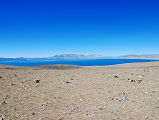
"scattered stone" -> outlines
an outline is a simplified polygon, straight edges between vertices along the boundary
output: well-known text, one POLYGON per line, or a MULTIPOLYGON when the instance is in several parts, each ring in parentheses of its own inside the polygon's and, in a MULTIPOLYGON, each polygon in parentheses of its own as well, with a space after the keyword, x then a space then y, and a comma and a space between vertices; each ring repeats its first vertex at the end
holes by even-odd
POLYGON ((148 94, 148 92, 146 91, 143 93, 148 94))
POLYGON ((120 96, 117 100, 120 102, 122 102, 126 100, 125 96, 120 96))
POLYGON ((72 83, 70 82, 66 81, 68 82, 65 83, 72 83))
POLYGON ((152 90, 152 93, 156 93, 158 91, 156 90, 152 90))
POLYGON ((114 78, 120 78, 118 76, 114 76, 114 78))
POLYGON ((4 99, 10 98, 9 97, 9 95, 6 95, 4 99))
POLYGON ((2 105, 3 103, 3 105, 7 104, 7 101, 3 101, 2 105))
POLYGON ((56 76, 60 76, 58 73, 56 76))
POLYGON ((141 78, 145 76, 143 75, 138 76, 141 78))
POLYGON ((32 114, 33 115, 35 115, 34 111, 32 114))
POLYGON ((47 104, 42 104, 43 107, 47 107, 47 104))
POLYGON ((138 83, 141 83, 142 81, 143 80, 138 80, 138 83))
POLYGON ((100 110, 103 110, 103 108, 99 107, 100 110))
POLYGON ((131 82, 135 82, 140 83, 143 81, 141 80, 139 80, 127 79, 131 82))
POLYGON ((17 77, 16 73, 15 76, 16 77, 17 77))
POLYGON ((114 98, 112 97, 109 98, 112 100, 114 100, 114 98))
POLYGON ((124 92, 122 95, 121 95, 117 98, 118 102, 122 102, 126 101, 126 97, 124 92))
POLYGON ((130 82, 134 82, 136 81, 131 79, 130 82))
POLYGON ((36 80, 36 83, 40 83, 40 80, 36 80))
POLYGON ((73 78, 69 79, 72 80, 73 80, 73 78))
POLYGON ((11 83, 12 86, 16 84, 12 83, 11 83))

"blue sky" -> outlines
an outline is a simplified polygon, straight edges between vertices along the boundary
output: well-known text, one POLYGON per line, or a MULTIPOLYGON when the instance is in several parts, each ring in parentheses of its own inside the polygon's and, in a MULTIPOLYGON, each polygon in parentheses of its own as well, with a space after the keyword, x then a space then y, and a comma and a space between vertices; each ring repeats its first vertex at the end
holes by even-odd
POLYGON ((68 54, 72 53, 77 54, 98 54, 112 56, 116 55, 133 54, 159 53, 159 0, 0 0, 0 57, 40 57, 51 56, 57 54, 68 54))

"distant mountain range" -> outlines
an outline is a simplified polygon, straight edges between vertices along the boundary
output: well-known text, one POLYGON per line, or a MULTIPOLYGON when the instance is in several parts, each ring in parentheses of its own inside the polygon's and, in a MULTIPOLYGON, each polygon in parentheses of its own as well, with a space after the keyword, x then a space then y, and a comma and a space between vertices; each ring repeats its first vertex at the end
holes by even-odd
POLYGON ((60 54, 62 55, 57 55, 50 57, 47 58, 52 59, 94 59, 99 58, 103 58, 106 56, 98 55, 85 55, 71 54, 60 54))
POLYGON ((136 55, 136 54, 121 56, 110 56, 94 55, 86 55, 70 54, 60 54, 62 55, 57 55, 49 57, 33 58, 26 58, 22 57, 18 58, 0 58, 0 60, 29 60, 44 59, 48 60, 55 59, 103 59, 114 58, 118 58, 133 59, 158 59, 159 61, 159 54, 148 54, 136 55))
POLYGON ((159 59, 159 54, 143 54, 139 55, 133 54, 134 55, 130 55, 120 56, 120 58, 127 58, 140 59, 159 59))
POLYGON ((56 59, 98 59, 96 58, 100 59, 104 58, 108 58, 108 57, 100 55, 85 55, 71 54, 60 54, 62 55, 57 55, 49 57, 45 57, 35 58, 26 58, 22 57, 18 58, 0 58, 0 60, 7 60, 5 61, 10 60, 34 60, 43 59, 47 60, 56 59))

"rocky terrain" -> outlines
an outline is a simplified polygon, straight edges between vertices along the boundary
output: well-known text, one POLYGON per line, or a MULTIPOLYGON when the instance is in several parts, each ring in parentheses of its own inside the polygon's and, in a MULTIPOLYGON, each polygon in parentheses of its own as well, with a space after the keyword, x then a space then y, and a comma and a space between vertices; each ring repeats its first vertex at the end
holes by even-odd
POLYGON ((72 66, 70 67, 66 65, 62 66, 50 66, 30 67, 0 66, 0 120, 159 120, 159 62, 154 62, 152 63, 147 63, 131 64, 119 65, 103 67, 77 67, 72 66))

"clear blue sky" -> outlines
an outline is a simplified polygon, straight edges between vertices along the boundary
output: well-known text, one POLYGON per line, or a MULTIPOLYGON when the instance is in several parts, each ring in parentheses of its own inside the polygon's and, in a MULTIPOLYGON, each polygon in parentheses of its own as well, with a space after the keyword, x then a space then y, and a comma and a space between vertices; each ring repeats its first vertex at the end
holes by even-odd
POLYGON ((18 57, 22 56, 27 57, 34 57, 51 56, 57 54, 64 54, 68 53, 81 54, 87 54, 116 55, 132 54, 155 53, 159 53, 159 0, 0 0, 0 57, 18 57))

